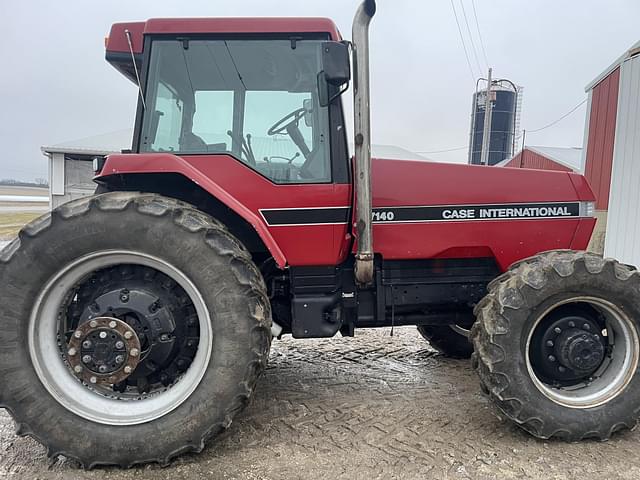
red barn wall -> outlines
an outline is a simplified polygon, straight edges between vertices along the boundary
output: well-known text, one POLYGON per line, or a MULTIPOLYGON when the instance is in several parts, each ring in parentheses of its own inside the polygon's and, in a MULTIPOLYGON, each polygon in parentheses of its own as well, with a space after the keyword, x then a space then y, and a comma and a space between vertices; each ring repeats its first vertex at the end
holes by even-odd
POLYGON ((522 151, 504 166, 506 167, 545 170, 564 171, 569 172, 573 170, 552 160, 535 152, 528 150, 526 149, 522 151))
POLYGON ((608 210, 616 126, 617 110, 620 76, 620 68, 618 67, 610 74, 593 88, 592 92, 591 107, 586 155, 585 175, 597 198, 596 210, 608 210))

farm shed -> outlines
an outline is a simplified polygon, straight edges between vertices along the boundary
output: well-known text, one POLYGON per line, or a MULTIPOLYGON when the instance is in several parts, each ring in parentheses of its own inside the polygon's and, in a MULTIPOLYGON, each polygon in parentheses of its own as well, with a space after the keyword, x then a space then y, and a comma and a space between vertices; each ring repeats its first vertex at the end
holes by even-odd
POLYGON ((118 153, 123 149, 131 147, 132 130, 128 129, 49 146, 44 146, 40 149, 49 160, 50 204, 52 209, 64 203, 93 193, 96 187, 92 180, 93 174, 93 158, 101 157, 114 153, 118 153))
POLYGON ((584 143, 584 172, 597 197, 596 210, 598 222, 592 243, 594 249, 631 265, 640 265, 640 249, 636 248, 640 240, 640 126, 640 42, 638 42, 615 61, 586 87, 588 103, 584 143))
POLYGON ((580 173, 582 170, 582 148, 565 147, 527 146, 511 158, 499 163, 498 166, 514 168, 522 168, 559 171, 576 172, 580 173))

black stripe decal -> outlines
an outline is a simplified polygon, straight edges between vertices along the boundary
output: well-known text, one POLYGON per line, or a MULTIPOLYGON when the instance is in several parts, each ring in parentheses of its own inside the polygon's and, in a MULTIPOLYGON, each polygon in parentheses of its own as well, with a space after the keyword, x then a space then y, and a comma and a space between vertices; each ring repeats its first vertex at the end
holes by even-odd
POLYGON ((412 207, 382 207, 373 209, 373 223, 399 223, 453 221, 470 221, 532 219, 580 217, 580 202, 561 202, 559 203, 538 203, 520 204, 464 205, 434 206, 412 207))
POLYGON ((296 209, 275 209, 259 210, 269 226, 298 225, 340 224, 348 223, 350 215, 350 207, 341 207, 339 208, 318 208, 296 209))
MULTIPOLYGON (((412 206, 377 207, 373 209, 372 216, 374 224, 387 223, 451 222, 467 221, 508 220, 558 218, 574 218, 580 216, 580 202, 558 202, 556 203, 497 204, 472 205, 412 206)), ((351 209, 347 207, 333 208, 270 209, 259 210, 263 217, 269 226, 340 224, 349 223, 351 209)))

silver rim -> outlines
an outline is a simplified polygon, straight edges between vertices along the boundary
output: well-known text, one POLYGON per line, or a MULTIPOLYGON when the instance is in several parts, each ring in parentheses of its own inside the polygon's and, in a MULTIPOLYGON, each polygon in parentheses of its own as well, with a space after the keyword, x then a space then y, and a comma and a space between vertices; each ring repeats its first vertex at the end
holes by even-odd
POLYGON ((184 273, 161 259, 140 252, 102 251, 85 256, 66 266, 45 286, 34 305, 29 323, 29 351, 37 375, 50 394, 66 409, 90 421, 110 425, 133 425, 149 422, 165 415, 176 409, 190 397, 199 385, 209 365, 213 341, 209 312, 199 291, 184 273), (154 269, 168 276, 182 287, 193 303, 198 317, 200 332, 200 339, 195 357, 187 370, 175 384, 161 392, 129 400, 111 398, 98 394, 73 375, 61 354, 57 340, 59 311, 74 286, 93 272, 104 268, 124 264, 139 265, 154 269))
POLYGON ((560 405, 571 408, 593 408, 607 403, 619 395, 630 383, 638 366, 640 347, 636 329, 632 321, 625 312, 615 305, 603 299, 592 297, 576 297, 557 303, 550 307, 538 317, 530 331, 526 344, 525 356, 528 373, 536 386, 546 397, 560 405), (611 350, 610 354, 593 376, 593 381, 585 382, 569 387, 560 388, 549 385, 540 379, 536 374, 530 358, 531 340, 537 327, 543 319, 558 307, 573 303, 586 304, 594 308, 604 317, 606 324, 603 334, 606 334, 611 350))

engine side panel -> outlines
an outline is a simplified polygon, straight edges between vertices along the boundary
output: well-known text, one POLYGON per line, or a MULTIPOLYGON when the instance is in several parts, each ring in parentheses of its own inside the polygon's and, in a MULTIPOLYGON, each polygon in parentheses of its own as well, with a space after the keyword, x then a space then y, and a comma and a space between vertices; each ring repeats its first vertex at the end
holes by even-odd
POLYGON ((594 200, 593 194, 580 175, 557 172, 422 162, 375 159, 373 166, 374 248, 385 260, 439 258, 456 258, 493 256, 503 270, 516 261, 546 250, 572 248, 585 249, 595 222, 592 217, 580 217, 579 202, 594 200), (398 207, 427 207, 408 210, 398 207), (532 217, 522 217, 532 213, 532 217))

